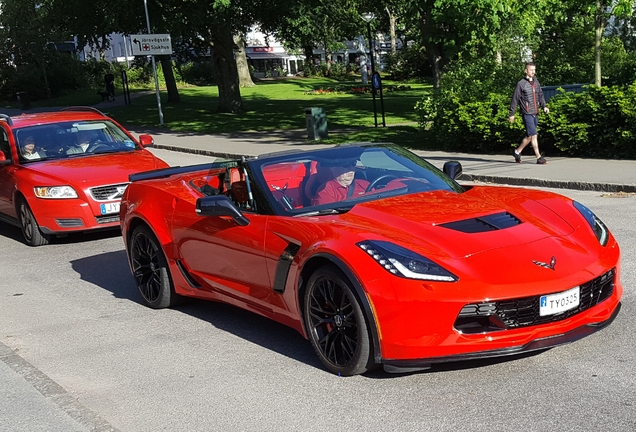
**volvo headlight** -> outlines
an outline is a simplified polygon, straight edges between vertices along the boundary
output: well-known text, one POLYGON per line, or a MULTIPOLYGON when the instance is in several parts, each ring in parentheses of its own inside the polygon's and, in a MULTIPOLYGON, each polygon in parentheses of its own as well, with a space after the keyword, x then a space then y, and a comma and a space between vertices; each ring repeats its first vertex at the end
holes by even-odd
POLYGON ((377 262, 381 266, 394 275, 411 279, 415 279, 435 281, 454 282, 458 280, 457 277, 439 265, 427 258, 402 247, 389 242, 381 241, 364 241, 356 244, 377 262))
POLYGON ((47 187, 41 186, 43 187, 35 187, 34 190, 35 195, 39 198, 56 199, 62 199, 77 198, 78 196, 75 190, 70 186, 59 186, 47 187))
POLYGON ((574 206, 584 217, 588 223, 595 235, 599 242, 602 246, 606 246, 609 238, 609 232, 607 228, 601 220, 588 208, 579 202, 573 201, 574 206))

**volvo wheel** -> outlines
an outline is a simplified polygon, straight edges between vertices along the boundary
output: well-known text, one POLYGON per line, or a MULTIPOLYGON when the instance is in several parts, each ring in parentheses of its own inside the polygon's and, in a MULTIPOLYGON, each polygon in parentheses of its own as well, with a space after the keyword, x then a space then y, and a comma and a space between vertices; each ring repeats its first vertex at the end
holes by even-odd
POLYGON ((28 204, 25 199, 20 199, 18 206, 18 215, 20 224, 26 243, 31 246, 39 246, 49 244, 49 237, 42 233, 36 220, 28 204))

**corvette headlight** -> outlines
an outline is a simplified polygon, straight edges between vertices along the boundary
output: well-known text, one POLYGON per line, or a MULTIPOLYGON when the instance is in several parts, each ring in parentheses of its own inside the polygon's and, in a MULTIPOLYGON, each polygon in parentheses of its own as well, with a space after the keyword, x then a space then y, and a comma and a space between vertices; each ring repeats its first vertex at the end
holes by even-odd
POLYGON ((35 195, 39 198, 56 199, 62 199, 77 198, 78 196, 75 190, 70 186, 54 186, 52 187, 35 187, 34 190, 35 195))
POLYGON ((439 265, 424 257, 409 250, 389 242, 381 241, 364 241, 357 244, 360 248, 366 252, 381 266, 394 275, 411 279, 451 282, 458 281, 457 277, 439 265))
POLYGON ((574 207, 581 213, 588 223, 595 235, 599 242, 602 246, 606 246, 609 237, 609 233, 607 228, 601 220, 588 208, 579 202, 573 201, 574 207))

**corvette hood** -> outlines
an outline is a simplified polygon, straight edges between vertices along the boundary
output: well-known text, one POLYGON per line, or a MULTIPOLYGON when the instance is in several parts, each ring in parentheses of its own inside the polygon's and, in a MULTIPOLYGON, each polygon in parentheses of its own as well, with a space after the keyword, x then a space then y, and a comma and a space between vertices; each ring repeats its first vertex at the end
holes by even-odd
POLYGON ((139 151, 86 156, 64 159, 30 163, 23 168, 32 172, 36 180, 42 182, 48 179, 80 185, 87 187, 97 185, 128 182, 128 175, 134 173, 160 168, 168 166, 148 151, 139 151))
POLYGON ((485 251, 528 244, 550 237, 562 237, 574 232, 574 227, 547 206, 559 208, 568 205, 564 200, 555 198, 553 194, 531 191, 526 194, 525 190, 509 188, 474 188, 462 194, 443 191, 415 194, 368 202, 354 206, 351 211, 340 217, 341 224, 350 226, 355 225, 358 232, 370 239, 382 237, 406 245, 416 246, 428 254, 442 254, 452 258, 465 257, 485 251))

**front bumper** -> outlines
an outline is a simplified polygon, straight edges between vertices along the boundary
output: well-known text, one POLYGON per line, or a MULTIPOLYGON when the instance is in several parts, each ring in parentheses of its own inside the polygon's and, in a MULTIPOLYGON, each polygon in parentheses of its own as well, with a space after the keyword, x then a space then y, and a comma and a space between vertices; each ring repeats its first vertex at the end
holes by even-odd
POLYGON ((103 215, 98 213, 100 203, 94 203, 90 204, 80 199, 59 200, 59 201, 35 199, 34 203, 30 204, 41 231, 46 234, 57 234, 80 231, 89 231, 97 229, 110 229, 119 227, 119 213, 114 213, 103 215))
POLYGON ((565 333, 542 338, 538 338, 522 345, 492 350, 481 351, 447 356, 404 360, 396 359, 382 359, 381 363, 386 366, 391 366, 400 369, 409 369, 426 368, 438 363, 465 361, 516 355, 543 350, 566 344, 571 343, 590 335, 606 327, 612 323, 617 316, 621 308, 622 304, 619 302, 611 316, 606 320, 601 322, 583 325, 565 333))

